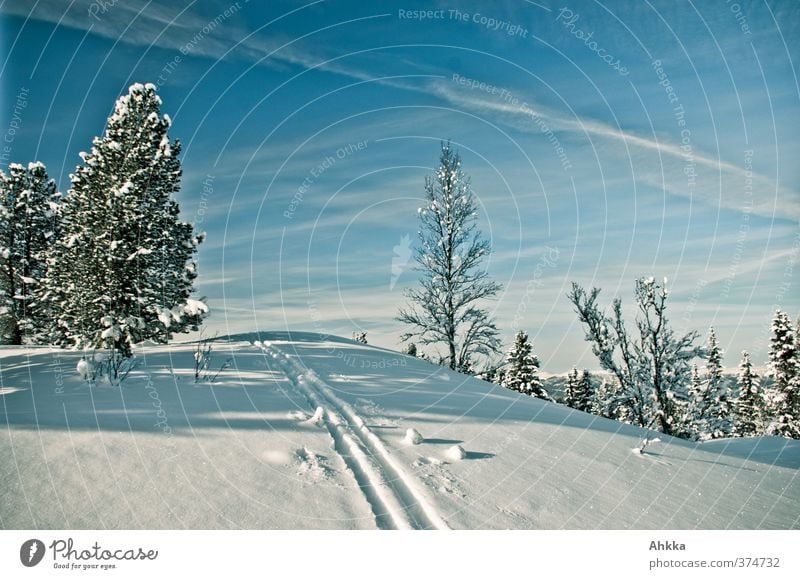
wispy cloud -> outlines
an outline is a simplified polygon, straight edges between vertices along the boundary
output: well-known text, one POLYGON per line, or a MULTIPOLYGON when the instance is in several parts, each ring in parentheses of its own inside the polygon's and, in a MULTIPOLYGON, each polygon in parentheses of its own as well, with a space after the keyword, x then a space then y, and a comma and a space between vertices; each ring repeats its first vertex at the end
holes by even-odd
MULTIPOLYGON (((321 70, 361 81, 374 81, 400 88, 414 88, 399 80, 387 79, 343 65, 339 59, 310 48, 304 37, 292 38, 277 32, 275 24, 282 19, 318 4, 323 0, 312 1, 288 11, 270 22, 263 23, 257 31, 247 29, 238 24, 247 10, 238 1, 219 5, 219 13, 204 17, 191 10, 193 3, 184 8, 171 4, 160 4, 151 0, 131 0, 115 3, 101 3, 96 0, 73 0, 68 6, 59 0, 39 0, 32 5, 29 0, 6 0, 0 7, 0 12, 28 19, 38 20, 92 33, 101 37, 131 45, 178 51, 184 49, 189 55, 217 60, 237 58, 256 64, 279 67, 289 65, 321 70)), ((308 38, 330 28, 349 25, 358 21, 383 18, 387 14, 377 14, 336 23, 309 33, 308 38)))
POLYGON ((688 152, 670 141, 648 138, 595 120, 579 117, 570 118, 529 101, 525 106, 512 104, 502 99, 460 87, 449 81, 433 81, 431 85, 433 92, 452 105, 483 115, 492 117, 494 121, 528 133, 541 133, 544 125, 555 133, 565 133, 599 139, 618 146, 613 152, 623 167, 628 166, 637 181, 652 187, 662 188, 673 194, 684 196, 729 209, 744 210, 767 217, 774 216, 796 220, 800 218, 800 193, 781 186, 766 176, 703 153, 694 145, 688 152), (690 166, 696 173, 693 187, 688 187, 686 171, 690 166), (747 182, 757 194, 747 200, 744 192, 747 182))

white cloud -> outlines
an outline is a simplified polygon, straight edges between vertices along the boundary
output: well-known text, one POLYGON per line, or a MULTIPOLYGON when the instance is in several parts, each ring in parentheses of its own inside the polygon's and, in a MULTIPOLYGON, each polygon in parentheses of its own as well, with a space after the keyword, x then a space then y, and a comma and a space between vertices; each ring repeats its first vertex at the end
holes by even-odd
POLYGON ((691 197, 705 203, 739 211, 752 200, 751 212, 764 216, 800 220, 800 193, 778 185, 771 179, 754 171, 749 174, 744 165, 738 166, 703 153, 693 146, 689 158, 681 146, 670 142, 643 137, 604 123, 579 117, 569 118, 546 108, 528 102, 526 108, 467 89, 461 89, 451 81, 432 82, 432 90, 439 96, 453 105, 484 115, 491 115, 497 121, 523 132, 542 133, 537 118, 555 133, 565 133, 599 139, 612 147, 605 147, 602 153, 614 155, 615 169, 630 170, 636 181, 651 187, 662 188, 672 194, 691 197), (691 165, 696 172, 693 187, 684 171, 691 165), (748 179, 752 179, 752 199, 745 196, 745 184, 748 179))

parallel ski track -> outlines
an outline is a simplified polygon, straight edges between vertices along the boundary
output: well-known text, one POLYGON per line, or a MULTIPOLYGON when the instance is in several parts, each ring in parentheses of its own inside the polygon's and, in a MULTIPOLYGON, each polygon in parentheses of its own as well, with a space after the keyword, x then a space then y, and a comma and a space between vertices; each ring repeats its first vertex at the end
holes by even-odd
POLYGON ((343 459, 353 473, 361 491, 371 507, 378 527, 384 529, 450 529, 447 524, 427 499, 415 478, 407 473, 391 454, 381 440, 372 432, 350 405, 339 398, 330 386, 311 369, 307 369, 300 363, 269 342, 255 343, 275 362, 280 370, 306 399, 313 410, 321 406, 324 410, 323 422, 333 440, 334 448, 343 459))

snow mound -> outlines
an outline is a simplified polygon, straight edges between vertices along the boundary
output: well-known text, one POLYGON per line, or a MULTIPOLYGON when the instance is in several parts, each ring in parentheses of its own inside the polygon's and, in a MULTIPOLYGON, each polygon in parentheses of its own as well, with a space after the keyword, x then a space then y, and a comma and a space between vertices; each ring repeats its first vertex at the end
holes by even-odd
POLYGON ((460 445, 454 445, 447 450, 445 454, 447 458, 454 461, 458 461, 462 460, 466 458, 467 454, 466 450, 460 445))
POLYGON ((88 380, 90 372, 89 362, 82 357, 77 364, 76 369, 82 380, 88 380))
POLYGON ((312 417, 304 422, 308 424, 319 425, 322 423, 324 412, 323 406, 317 406, 317 407, 312 417))
POLYGON ((408 445, 418 445, 424 442, 424 439, 420 433, 416 429, 412 428, 408 428, 404 437, 403 442, 408 445))

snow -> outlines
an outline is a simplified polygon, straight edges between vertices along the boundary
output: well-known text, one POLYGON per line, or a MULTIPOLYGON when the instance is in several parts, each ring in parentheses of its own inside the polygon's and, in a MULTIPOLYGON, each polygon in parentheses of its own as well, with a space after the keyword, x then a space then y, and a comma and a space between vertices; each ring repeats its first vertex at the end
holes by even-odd
POLYGON ((451 460, 455 461, 459 461, 464 459, 468 456, 465 450, 461 445, 455 445, 446 450, 446 457, 451 460))
POLYGON ((230 357, 233 364, 212 383, 194 383, 194 342, 136 348, 137 366, 118 389, 90 387, 75 371, 82 353, 43 347, 0 347, 0 465, 0 520, 4 528, 217 529, 373 529, 377 528, 482 529, 789 529, 800 525, 800 442, 781 438, 738 438, 696 443, 659 434, 640 455, 630 452, 645 439, 645 431, 498 387, 401 354, 344 339, 307 333, 274 332, 235 336, 215 341, 210 368, 215 371, 230 357), (408 429, 426 434, 419 444, 404 443, 408 429))
POLYGON ((157 316, 158 320, 166 327, 169 328, 171 324, 172 319, 172 315, 170 310, 163 308, 159 310, 157 316))
POLYGON ((90 366, 91 362, 86 360, 85 358, 81 358, 77 364, 76 369, 80 377, 84 380, 88 380, 91 372, 91 368, 90 366))
POLYGON ((424 439, 420 433, 416 429, 412 428, 408 428, 404 437, 403 442, 408 445, 418 445, 423 443, 424 439))
POLYGON ((315 411, 313 415, 305 423, 316 425, 321 425, 323 421, 324 409, 322 406, 318 406, 315 411))
POLYGON ((207 305, 204 302, 190 298, 182 308, 184 312, 190 316, 199 316, 197 315, 208 313, 209 309, 207 305))

